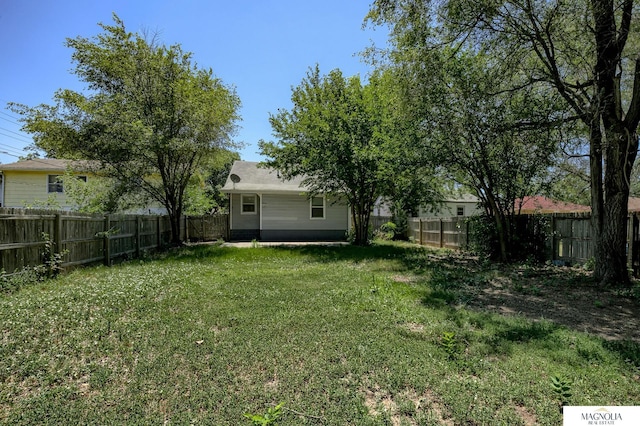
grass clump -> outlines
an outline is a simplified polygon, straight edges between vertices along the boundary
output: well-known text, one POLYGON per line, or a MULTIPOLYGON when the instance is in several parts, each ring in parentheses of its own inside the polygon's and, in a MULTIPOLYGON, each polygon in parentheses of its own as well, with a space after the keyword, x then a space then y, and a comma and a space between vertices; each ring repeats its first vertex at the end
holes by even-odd
POLYGON ((471 309, 467 288, 477 289, 498 273, 494 270, 477 269, 475 278, 466 272, 476 264, 446 252, 434 252, 399 243, 385 243, 367 247, 320 247, 243 249, 201 246, 188 247, 139 263, 83 269, 0 297, 0 424, 201 424, 234 425, 255 421, 244 414, 280 425, 329 424, 522 424, 526 421, 549 425, 561 423, 557 396, 549 384, 554 375, 572 380, 572 405, 632 405, 640 399, 637 342, 602 339, 552 322, 471 309))

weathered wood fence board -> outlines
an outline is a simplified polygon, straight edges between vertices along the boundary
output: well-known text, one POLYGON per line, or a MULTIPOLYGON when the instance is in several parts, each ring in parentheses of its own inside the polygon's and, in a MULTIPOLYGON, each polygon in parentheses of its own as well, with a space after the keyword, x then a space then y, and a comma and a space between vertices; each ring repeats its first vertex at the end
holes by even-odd
POLYGON ((1 209, 7 211, 7 215, 0 215, 0 268, 8 272, 12 272, 33 264, 31 259, 40 259, 44 244, 42 234, 53 236, 55 227, 55 216, 49 212, 28 211, 13 209, 1 209))
POLYGON ((393 217, 389 216, 371 216, 370 219, 370 226, 372 230, 376 230, 380 228, 385 224, 393 221, 393 217))
POLYGON ((229 233, 229 220, 228 215, 217 215, 213 216, 201 216, 195 217, 189 216, 185 218, 187 234, 186 239, 193 241, 211 241, 221 239, 228 239, 229 233))
MULTIPOLYGON (((65 253, 62 266, 68 266, 102 262, 108 265, 115 259, 123 256, 134 257, 140 256, 142 252, 167 246, 171 239, 171 228, 168 216, 110 215, 85 215, 76 213, 13 209, 0 209, 0 269, 10 273, 42 263, 45 243, 44 234, 54 242, 54 251, 65 253)), ((194 217, 184 218, 182 238, 187 239, 205 241, 223 238, 228 234, 228 219, 226 214, 216 216, 194 217)))
POLYGON ((594 256, 594 249, 592 241, 592 237, 593 233, 589 214, 556 214, 550 216, 551 240, 552 260, 560 260, 572 263, 583 263, 594 256))
POLYGON ((466 247, 468 240, 469 224, 465 217, 451 217, 453 218, 433 219, 410 218, 408 221, 408 237, 417 243, 423 245, 442 248, 459 249, 466 247))

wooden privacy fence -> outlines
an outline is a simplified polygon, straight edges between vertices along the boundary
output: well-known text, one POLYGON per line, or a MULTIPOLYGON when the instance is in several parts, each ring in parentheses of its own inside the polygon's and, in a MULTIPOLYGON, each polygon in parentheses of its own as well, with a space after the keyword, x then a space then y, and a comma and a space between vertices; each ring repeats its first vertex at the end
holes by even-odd
POLYGON ((549 244, 553 261, 561 261, 569 263, 583 263, 594 256, 594 250, 592 238, 593 232, 590 220, 590 213, 575 213, 573 214, 557 214, 547 215, 550 219, 549 230, 550 239, 549 244))
MULTIPOLYGON (((572 264, 583 263, 594 257, 593 231, 590 220, 590 213, 569 213, 565 214, 521 215, 517 219, 521 222, 516 229, 522 230, 527 228, 527 224, 535 221, 545 224, 545 233, 547 237, 544 249, 548 260, 572 264)), ((419 244, 428 246, 453 249, 464 249, 468 246, 472 224, 465 216, 440 219, 408 218, 408 237, 419 244)), ((628 264, 634 271, 636 275, 640 272, 640 213, 635 212, 628 215, 627 226, 627 248, 628 264)))
MULTIPOLYGON (((108 265, 115 259, 123 257, 138 257, 144 251, 166 247, 171 241, 171 230, 168 216, 132 215, 84 215, 70 212, 11 209, 0 209, 0 269, 9 274, 28 266, 41 264, 46 235, 54 244, 54 252, 64 253, 63 266, 70 266, 101 262, 108 265)), ((182 218, 182 239, 205 241, 215 240, 227 237, 227 214, 217 216, 193 217, 182 218)))
POLYGON ((185 234, 185 239, 191 241, 214 241, 220 239, 229 239, 229 216, 226 214, 218 214, 211 216, 189 216, 183 219, 186 221, 183 227, 185 234))
POLYGON ((380 228, 385 224, 393 221, 393 217, 389 216, 371 216, 370 219, 370 227, 372 230, 376 230, 380 228))
POLYGON ((450 218, 431 219, 415 218, 409 218, 408 221, 407 231, 409 239, 421 245, 444 248, 455 249, 460 249, 467 248, 470 224, 465 217, 452 217, 450 218))

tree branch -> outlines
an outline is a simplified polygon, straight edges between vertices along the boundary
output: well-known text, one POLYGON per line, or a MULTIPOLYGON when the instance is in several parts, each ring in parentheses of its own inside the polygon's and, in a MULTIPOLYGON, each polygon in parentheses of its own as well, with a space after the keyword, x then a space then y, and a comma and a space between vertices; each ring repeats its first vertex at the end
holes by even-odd
POLYGON ((618 35, 616 42, 617 48, 618 46, 618 51, 622 51, 626 43, 629 34, 632 18, 633 0, 625 0, 624 4, 622 8, 622 18, 618 35))

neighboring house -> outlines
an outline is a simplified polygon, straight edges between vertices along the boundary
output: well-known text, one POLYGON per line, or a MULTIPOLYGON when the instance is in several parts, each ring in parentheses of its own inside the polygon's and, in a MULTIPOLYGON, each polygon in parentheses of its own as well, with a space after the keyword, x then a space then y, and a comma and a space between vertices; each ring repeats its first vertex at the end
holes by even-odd
POLYGON ((72 170, 78 179, 85 181, 92 178, 86 162, 56 159, 37 159, 24 160, 8 164, 0 164, 0 171, 2 178, 0 186, 0 199, 2 207, 24 208, 26 206, 42 206, 53 203, 58 207, 65 210, 71 210, 75 207, 74 202, 68 199, 64 191, 64 185, 60 179, 68 170, 72 170))
MULTIPOLYGON (((79 179, 85 182, 99 178, 91 171, 90 162, 86 161, 55 159, 43 159, 37 158, 6 164, 0 164, 0 207, 19 208, 31 207, 38 208, 49 208, 67 210, 74 210, 78 208, 76 204, 65 192, 64 184, 61 178, 69 171, 79 179)), ((143 207, 131 209, 121 213, 129 214, 166 214, 166 209, 155 202, 143 207)))
POLYGON ((230 196, 230 236, 232 240, 293 241, 328 240, 344 240, 350 225, 350 211, 346 202, 321 194, 309 198, 308 189, 301 185, 302 178, 284 180, 276 170, 259 167, 257 162, 235 161, 222 191, 230 196))
POLYGON ((479 199, 475 196, 470 194, 462 194, 460 197, 446 199, 436 208, 421 208, 417 217, 428 218, 448 218, 456 216, 461 216, 463 217, 481 214, 483 211, 479 203, 479 199))
POLYGON ((372 217, 383 217, 388 218, 393 216, 393 214, 390 203, 383 197, 378 197, 374 204, 372 215, 372 217))
POLYGON ((515 205, 516 209, 516 213, 518 213, 518 208, 521 204, 520 214, 565 213, 579 213, 590 212, 590 207, 582 205, 560 201, 550 199, 543 196, 527 196, 521 200, 517 198, 515 205))

